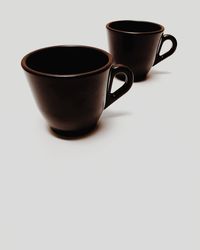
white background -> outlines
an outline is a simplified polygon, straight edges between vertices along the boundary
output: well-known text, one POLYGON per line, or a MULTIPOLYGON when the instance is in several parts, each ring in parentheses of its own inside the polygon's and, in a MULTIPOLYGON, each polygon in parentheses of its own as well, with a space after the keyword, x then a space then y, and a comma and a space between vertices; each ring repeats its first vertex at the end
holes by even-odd
MULTIPOLYGON (((148 250, 200 250, 200 104, 199 47, 200 45, 198 0, 187 1, 171 0, 165 1, 155 0, 147 1, 143 0, 103 1, 86 0, 82 1, 45 1, 1 0, 0 13, 0 140, 0 250, 78 250, 82 249, 89 250, 148 250), (153 68, 147 82, 135 83, 129 92, 105 111, 101 119, 98 129, 89 135, 78 140, 60 140, 49 133, 46 123, 38 111, 28 84, 20 65, 21 58, 27 53, 38 48, 59 44, 76 44, 91 45, 108 50, 105 26, 107 22, 118 19, 149 20, 165 25, 165 32, 174 35, 178 41, 178 48, 175 54, 153 68)), ((116 87, 121 85, 116 80, 116 87)))

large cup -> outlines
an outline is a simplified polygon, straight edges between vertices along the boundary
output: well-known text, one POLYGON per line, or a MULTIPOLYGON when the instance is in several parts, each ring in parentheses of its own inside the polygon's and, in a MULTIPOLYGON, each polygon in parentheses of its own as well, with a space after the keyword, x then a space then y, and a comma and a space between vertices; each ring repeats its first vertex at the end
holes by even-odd
MULTIPOLYGON (((163 34, 164 28, 162 25, 150 22, 142 21, 121 20, 119 21, 114 21, 107 24, 106 26, 108 33, 108 38, 109 42, 110 52, 113 56, 114 63, 121 63, 130 67, 134 74, 134 81, 141 81, 145 79, 152 66, 153 66, 160 62, 171 55, 175 52, 177 46, 177 42, 175 38, 171 35, 163 34), (169 40, 172 42, 172 46, 169 51, 161 55, 160 54, 163 43, 167 40, 169 40)), ((121 75, 117 75, 120 80, 125 78, 121 75)))
POLYGON ((25 72, 38 105, 41 112, 54 132, 61 136, 74 136, 86 133, 96 125, 104 109, 110 105, 127 92, 131 88, 133 81, 133 73, 128 67, 121 65, 112 65, 112 56, 108 53, 100 49, 86 46, 54 46, 37 50, 28 54, 22 59, 21 64, 25 72), (112 83, 114 76, 121 72, 125 77, 125 84, 111 94, 112 83))

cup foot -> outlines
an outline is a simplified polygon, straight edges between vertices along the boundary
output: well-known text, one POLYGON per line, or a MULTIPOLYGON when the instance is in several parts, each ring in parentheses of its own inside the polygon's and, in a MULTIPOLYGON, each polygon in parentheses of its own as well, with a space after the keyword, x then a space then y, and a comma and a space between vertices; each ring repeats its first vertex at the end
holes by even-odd
POLYGON ((61 130, 54 128, 50 127, 50 128, 54 135, 60 138, 65 139, 71 139, 83 136, 87 134, 93 130, 96 126, 97 125, 96 123, 92 125, 91 126, 80 130, 74 131, 69 131, 61 130))
MULTIPOLYGON (((134 82, 138 82, 146 80, 147 75, 146 77, 146 75, 142 75, 136 76, 134 74, 134 82)), ((118 80, 125 81, 125 76, 122 74, 117 74, 116 77, 118 80)))

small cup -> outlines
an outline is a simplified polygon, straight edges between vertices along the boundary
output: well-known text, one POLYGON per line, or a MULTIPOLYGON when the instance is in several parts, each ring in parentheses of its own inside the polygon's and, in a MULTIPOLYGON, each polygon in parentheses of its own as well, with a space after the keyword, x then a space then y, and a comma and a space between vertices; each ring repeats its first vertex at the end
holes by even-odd
MULTIPOLYGON (((171 35, 163 34, 164 28, 162 25, 150 22, 142 21, 121 20, 108 23, 106 26, 108 32, 108 36, 110 51, 113 56, 114 63, 121 63, 128 66, 133 70, 134 76, 134 81, 141 81, 145 79, 152 66, 156 65, 158 63, 168 57, 174 53, 177 47, 177 42, 175 38, 171 35), (172 46, 169 51, 161 55, 160 54, 161 49, 163 44, 166 40, 170 40, 172 42, 172 46)), ((121 75, 117 75, 120 80, 125 78, 121 75)))
POLYGON ((83 134, 95 127, 104 109, 110 105, 127 92, 131 88, 133 81, 133 73, 128 67, 121 65, 112 65, 112 57, 109 53, 97 48, 86 46, 54 46, 37 50, 28 54, 22 59, 21 64, 25 72, 38 105, 41 112, 54 132, 63 137, 76 136, 83 134), (111 93, 112 84, 114 76, 119 73, 124 74, 126 83, 113 93, 111 93))

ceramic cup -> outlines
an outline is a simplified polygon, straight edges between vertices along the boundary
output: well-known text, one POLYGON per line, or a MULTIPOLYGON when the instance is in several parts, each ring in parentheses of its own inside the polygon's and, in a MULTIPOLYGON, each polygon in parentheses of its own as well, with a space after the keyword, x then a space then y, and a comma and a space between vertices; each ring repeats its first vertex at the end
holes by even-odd
MULTIPOLYGON (((141 81, 145 79, 152 66, 157 64, 174 53, 176 49, 177 45, 177 40, 171 35, 163 34, 165 28, 161 25, 156 23, 141 21, 122 20, 120 21, 114 21, 107 24, 106 26, 108 33, 108 37, 110 52, 113 56, 114 63, 121 63, 128 66, 133 70, 134 74, 134 81, 141 81), (161 49, 163 44, 166 40, 170 40, 172 42, 172 46, 169 51, 161 55, 160 54, 161 49)), ((120 80, 125 78, 121 75, 117 75, 120 80)))
POLYGON ((75 136, 83 134, 95 127, 104 109, 110 105, 127 92, 131 88, 133 81, 133 73, 128 67, 121 65, 113 65, 112 57, 109 53, 97 48, 86 46, 53 46, 34 51, 28 54, 22 59, 21 64, 25 72, 37 103, 41 112, 54 132, 61 136, 75 136), (125 84, 111 94, 112 83, 114 76, 121 72, 125 77, 125 84))

